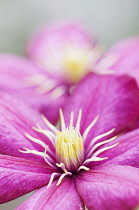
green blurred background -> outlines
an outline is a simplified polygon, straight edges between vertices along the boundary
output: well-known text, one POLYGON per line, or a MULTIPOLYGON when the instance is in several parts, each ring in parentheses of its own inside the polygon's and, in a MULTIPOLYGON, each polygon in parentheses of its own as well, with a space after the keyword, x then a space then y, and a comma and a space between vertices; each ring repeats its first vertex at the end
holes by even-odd
POLYGON ((122 38, 139 34, 139 0, 65 0, 50 0, 26 0, 28 1, 20 0, 0 0, 0 52, 11 52, 19 54, 24 54, 26 42, 30 36, 36 29, 42 25, 60 20, 75 20, 79 22, 84 26, 93 34, 98 38, 105 47, 109 47, 116 41, 122 38))

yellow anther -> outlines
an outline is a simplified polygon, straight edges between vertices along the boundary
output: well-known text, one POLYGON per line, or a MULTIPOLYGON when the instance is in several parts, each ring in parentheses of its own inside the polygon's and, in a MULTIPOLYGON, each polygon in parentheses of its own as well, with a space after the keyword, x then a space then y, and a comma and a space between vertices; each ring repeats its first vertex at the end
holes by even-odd
POLYGON ((78 168, 82 163, 84 159, 84 150, 82 138, 76 130, 77 129, 71 128, 62 130, 62 132, 59 132, 56 136, 56 150, 57 162, 60 163, 62 162, 65 166, 66 169, 70 171, 74 171, 78 169, 78 168))

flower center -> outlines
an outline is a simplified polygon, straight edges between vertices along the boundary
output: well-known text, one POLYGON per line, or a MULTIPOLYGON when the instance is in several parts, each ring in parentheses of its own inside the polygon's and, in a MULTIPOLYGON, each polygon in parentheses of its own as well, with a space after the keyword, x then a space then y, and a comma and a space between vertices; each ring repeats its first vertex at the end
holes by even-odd
POLYGON ((71 48, 69 46, 65 52, 64 59, 64 69, 66 78, 69 79, 73 83, 77 83, 80 79, 86 75, 89 70, 89 59, 88 54, 90 53, 86 50, 82 51, 81 49, 75 48, 71 48))
POLYGON ((65 49, 64 53, 63 62, 63 67, 66 79, 75 84, 81 80, 90 70, 93 70, 94 72, 94 66, 95 66, 97 61, 100 56, 100 49, 98 46, 94 47, 91 49, 88 47, 83 47, 85 48, 67 46, 65 49))
POLYGON ((25 153, 31 153, 43 157, 47 164, 54 168, 57 172, 52 173, 49 183, 47 187, 49 187, 54 179, 55 176, 59 176, 59 181, 58 179, 57 185, 59 185, 64 177, 68 175, 72 175, 73 173, 77 173, 81 170, 89 170, 89 163, 93 161, 101 161, 106 159, 109 157, 99 157, 99 155, 105 151, 117 146, 118 143, 107 145, 109 143, 113 141, 117 136, 112 137, 107 139, 108 140, 97 142, 102 138, 107 136, 112 133, 113 133, 114 129, 112 129, 105 133, 99 135, 95 137, 89 142, 88 142, 86 148, 85 145, 87 138, 88 134, 98 119, 98 116, 93 120, 85 130, 81 137, 80 130, 80 125, 82 114, 82 110, 80 109, 75 127, 73 127, 74 115, 72 111, 71 113, 69 127, 66 127, 64 116, 62 110, 60 110, 61 127, 61 131, 58 131, 56 127, 53 125, 43 116, 42 117, 47 126, 50 130, 43 130, 37 122, 37 127, 32 127, 36 132, 44 134, 50 141, 48 146, 41 140, 33 137, 26 133, 25 132, 25 136, 32 141, 38 144, 44 148, 44 152, 40 152, 36 150, 30 150, 24 146, 24 150, 19 150, 20 152, 25 153), (106 144, 107 146, 103 146, 106 144))
POLYGON ((72 127, 71 128, 62 130, 61 132, 57 132, 56 137, 56 153, 57 161, 58 163, 62 163, 64 164, 66 169, 69 171, 73 172, 76 171, 83 162, 84 158, 84 149, 83 142, 82 138, 80 134, 77 130, 72 127))

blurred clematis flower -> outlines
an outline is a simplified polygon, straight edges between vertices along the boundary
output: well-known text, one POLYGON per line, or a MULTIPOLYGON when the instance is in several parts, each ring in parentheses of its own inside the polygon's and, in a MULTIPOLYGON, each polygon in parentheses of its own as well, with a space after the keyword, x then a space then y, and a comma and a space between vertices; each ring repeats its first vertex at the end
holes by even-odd
POLYGON ((55 77, 48 73, 47 73, 33 63, 29 60, 18 56, 2 54, 0 56, 0 89, 1 91, 5 91, 25 101, 34 108, 36 109, 45 115, 52 123, 56 122, 58 116, 59 108, 62 107, 66 100, 69 94, 68 92, 68 88, 59 80, 55 77))
POLYGON ((135 122, 139 112, 139 90, 134 80, 127 76, 116 77, 111 75, 98 76, 90 73, 76 88, 64 107, 63 111, 60 109, 61 130, 55 127, 42 115, 43 122, 38 113, 28 107, 16 99, 4 93, 0 93, 0 134, 1 138, 0 143, 0 168, 1 172, 0 179, 0 204, 16 198, 33 190, 38 189, 31 197, 17 208, 18 210, 22 209, 74 209, 85 209, 85 205, 89 209, 103 210, 110 209, 117 210, 132 209, 139 204, 139 178, 139 170, 138 151, 139 143, 138 139, 139 133, 138 129, 124 134, 135 122))
POLYGON ((69 24, 65 25, 55 25, 51 27, 46 27, 39 32, 30 40, 27 51, 29 56, 33 61, 56 74, 61 75, 61 78, 72 84, 75 84, 89 72, 92 71, 98 74, 115 73, 119 75, 128 74, 136 79, 139 84, 139 72, 138 74, 139 66, 139 37, 133 37, 125 39, 122 41, 120 41, 116 44, 104 54, 102 55, 100 47, 96 41, 94 37, 89 36, 86 32, 76 25, 69 24))
POLYGON ((30 58, 36 63, 41 66, 48 71, 49 71, 55 75, 57 75, 68 84, 75 84, 81 80, 92 68, 96 62, 100 54, 100 50, 97 43, 95 39, 90 36, 87 32, 78 25, 74 23, 63 23, 50 26, 45 27, 35 34, 29 42, 27 49, 27 53, 30 58))
POLYGON ((104 54, 101 58, 97 63, 96 67, 96 71, 108 71, 110 70, 119 75, 127 74, 135 78, 138 84, 139 84, 139 37, 133 37, 125 39, 121 41, 120 41, 116 44, 104 54))
POLYGON ((8 91, 11 94, 13 94, 20 98, 21 98, 34 108, 35 108, 45 115, 52 123, 56 123, 58 116, 59 108, 64 105, 69 95, 69 90, 70 86, 78 82, 89 72, 89 67, 95 63, 98 55, 98 49, 95 40, 90 37, 81 27, 75 24, 66 24, 62 25, 56 25, 42 31, 30 41, 28 48, 28 54, 31 59, 23 58, 14 55, 6 54, 0 54, 0 90, 8 91), (39 66, 35 64, 36 62, 39 66))

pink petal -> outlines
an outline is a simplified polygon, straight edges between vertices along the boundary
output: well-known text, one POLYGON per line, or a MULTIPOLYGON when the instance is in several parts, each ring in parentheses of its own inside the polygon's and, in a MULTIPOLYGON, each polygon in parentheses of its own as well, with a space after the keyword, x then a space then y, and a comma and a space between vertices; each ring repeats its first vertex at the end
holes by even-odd
MULTIPOLYGON (((47 126, 43 123, 39 114, 34 110, 33 110, 19 100, 5 93, 0 92, 0 97, 0 153, 14 156, 18 156, 27 158, 32 158, 38 161, 39 157, 35 155, 28 154, 24 154, 18 151, 19 149, 24 151, 23 147, 25 147, 29 149, 32 149, 44 152, 44 148, 33 142, 25 137, 25 133, 27 133, 34 137, 43 141, 47 144, 49 145, 50 144, 50 140, 45 136, 40 134, 32 129, 33 126, 36 127, 36 123, 38 122, 42 128, 48 129, 47 128, 47 126)), ((43 158, 40 159, 44 162, 43 158)))
POLYGON ((74 127, 77 120, 78 112, 81 107, 83 111, 81 123, 81 135, 89 124, 94 120, 96 116, 99 116, 98 120, 95 125, 91 130, 88 136, 88 141, 92 140, 96 136, 103 133, 107 132, 115 127, 115 133, 119 132, 123 130, 134 122, 137 117, 139 113, 139 91, 134 79, 127 76, 122 76, 118 77, 113 75, 100 75, 90 74, 85 78, 84 78, 74 91, 72 95, 64 108, 64 115, 66 119, 66 126, 69 126, 69 122, 70 116, 71 111, 74 111, 74 127))
POLYGON ((34 209, 32 210, 45 209, 66 210, 70 209, 75 210, 80 209, 84 210, 84 206, 75 188, 73 179, 68 178, 64 178, 64 179, 60 185, 58 186, 56 186, 56 181, 47 189, 48 188, 44 187, 38 190, 26 201, 17 208, 17 210, 34 209))
MULTIPOLYGON (((106 162, 109 164, 129 165, 131 166, 138 167, 139 167, 139 129, 138 129, 131 132, 126 133, 128 134, 124 134, 119 137, 111 142, 111 144, 114 144, 119 142, 119 144, 115 147, 102 153, 100 156, 101 157, 108 157, 108 159, 98 164, 101 164, 106 162)), ((111 145, 109 144, 108 144, 104 146, 106 147, 111 145)))
POLYGON ((52 172, 54 172, 51 168, 45 165, 35 163, 22 158, 18 158, 2 155, 0 155, 0 190, 0 203, 3 203, 9 201, 25 194, 32 191, 45 185, 49 182, 50 178, 52 172))
POLYGON ((77 177, 76 182, 77 191, 85 204, 89 210, 105 210, 109 209, 116 210, 121 210, 134 209, 139 203, 139 178, 138 180, 139 174, 139 169, 130 166, 126 166, 108 165, 110 166, 99 167, 98 169, 90 171, 90 172, 83 173, 77 177))
POLYGON ((98 63, 97 68, 104 69, 106 68, 107 69, 115 71, 118 74, 127 74, 133 76, 137 81, 139 85, 139 37, 134 37, 132 38, 128 38, 119 42, 112 47, 100 60, 98 63))
POLYGON ((66 100, 68 95, 67 92, 67 87, 59 80, 60 79, 55 77, 38 67, 30 61, 26 59, 17 56, 2 54, 0 56, 0 89, 6 91, 7 91, 11 94, 13 94, 19 98, 20 98, 25 101, 34 108, 38 110, 47 116, 51 122, 55 123, 57 119, 58 115, 59 108, 62 107, 66 100), (36 83, 39 82, 38 84, 36 83))
POLYGON ((63 61, 65 53, 65 51, 68 47, 80 49, 82 51, 88 50, 92 50, 96 45, 96 41, 90 37, 88 33, 83 29, 82 30, 81 26, 74 23, 66 23, 62 24, 56 24, 52 26, 46 26, 33 36, 29 43, 27 52, 28 52, 29 57, 35 61, 38 64, 49 70, 55 74, 61 76, 62 78, 66 78, 65 77, 63 69, 63 61))

